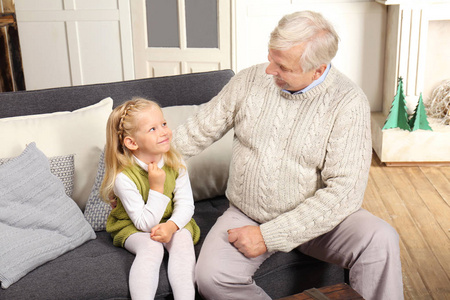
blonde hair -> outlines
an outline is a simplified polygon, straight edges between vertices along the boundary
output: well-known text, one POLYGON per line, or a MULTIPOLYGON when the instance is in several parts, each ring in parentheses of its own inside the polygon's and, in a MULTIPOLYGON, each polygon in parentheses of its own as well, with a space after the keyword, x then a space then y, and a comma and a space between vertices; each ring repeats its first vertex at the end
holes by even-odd
MULTIPOLYGON (((162 111, 160 106, 156 102, 141 98, 133 98, 117 107, 112 111, 107 121, 106 134, 105 159, 105 175, 100 190, 101 198, 108 203, 114 198, 114 184, 116 176, 126 168, 132 166, 134 163, 133 153, 123 144, 126 137, 131 137, 136 133, 137 127, 137 120, 140 113, 145 109, 155 107, 162 111)), ((181 155, 175 149, 171 147, 169 151, 163 154, 164 161, 166 165, 178 171, 181 168, 186 168, 182 163, 181 155)))
POLYGON ((329 64, 336 54, 338 49, 339 37, 333 27, 320 13, 309 11, 300 11, 285 16, 279 21, 278 25, 272 32, 270 36, 269 48, 279 50, 287 50, 299 44, 306 43, 304 50, 299 62, 304 73, 317 68, 322 64, 329 64))

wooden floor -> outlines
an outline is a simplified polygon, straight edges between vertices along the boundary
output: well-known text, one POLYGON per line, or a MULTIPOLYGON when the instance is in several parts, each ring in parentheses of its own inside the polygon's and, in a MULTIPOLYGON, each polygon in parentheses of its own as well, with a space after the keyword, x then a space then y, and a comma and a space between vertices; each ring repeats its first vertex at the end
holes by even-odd
POLYGON ((400 236, 400 245, 405 299, 450 299, 450 166, 433 167, 429 166, 389 167, 382 165, 374 153, 368 185, 365 196, 363 207, 388 222, 396 229, 400 236))

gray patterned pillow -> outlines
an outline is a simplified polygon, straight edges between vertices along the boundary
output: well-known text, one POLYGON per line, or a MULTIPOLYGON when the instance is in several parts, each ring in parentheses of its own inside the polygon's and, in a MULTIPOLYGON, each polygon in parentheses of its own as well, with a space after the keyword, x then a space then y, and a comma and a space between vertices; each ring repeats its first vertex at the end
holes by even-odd
MULTIPOLYGON (((74 184, 74 154, 69 154, 71 155, 56 156, 48 158, 50 166, 51 173, 58 177, 62 182, 64 186, 67 196, 71 197, 73 192, 74 184)), ((1 165, 9 161, 14 158, 0 158, 0 165, 1 165)))
POLYGON ((48 159, 36 146, 34 142, 28 145, 21 155, 0 166, 0 230, 1 234, 0 245, 1 252, 0 259, 0 271, 1 287, 5 289, 37 267, 79 246, 85 242, 96 237, 95 233, 83 216, 82 212, 74 201, 65 194, 64 187, 60 180, 50 172, 48 159))
POLYGON ((104 150, 101 154, 100 159, 97 170, 97 174, 94 185, 89 196, 84 213, 85 218, 95 231, 102 231, 106 229, 106 224, 107 218, 111 210, 111 207, 101 199, 99 194, 105 171, 104 154, 104 150))

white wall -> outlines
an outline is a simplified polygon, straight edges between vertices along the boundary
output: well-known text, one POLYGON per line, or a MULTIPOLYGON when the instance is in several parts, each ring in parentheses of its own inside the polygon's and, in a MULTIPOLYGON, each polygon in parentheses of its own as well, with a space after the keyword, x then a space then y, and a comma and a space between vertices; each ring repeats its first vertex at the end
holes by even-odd
POLYGON ((437 21, 430 21, 428 29, 427 48, 425 61, 426 63, 424 78, 424 85, 423 94, 424 100, 431 100, 433 91, 445 80, 450 80, 450 20, 439 20, 437 21))
POLYGON ((237 0, 236 5, 236 70, 238 71, 254 64, 267 61, 267 46, 270 33, 283 15, 301 10, 313 10, 321 13, 333 23, 341 39, 337 56, 332 63, 362 88, 368 97, 372 111, 380 111, 382 107, 382 99, 386 21, 386 6, 367 0, 352 1, 334 0, 311 1, 303 0, 237 0))
MULTIPOLYGON (((130 9, 130 0, 16 0, 16 9, 27 89, 34 89, 125 80, 136 78, 133 59, 132 24, 130 9)), ((232 8, 229 16, 232 31, 230 45, 233 60, 232 69, 236 72, 253 64, 267 61, 267 46, 269 35, 282 16, 295 11, 308 9, 320 12, 334 24, 341 38, 340 48, 333 64, 359 85, 368 96, 372 111, 380 111, 382 107, 384 53, 386 26, 386 6, 369 0, 229 0, 232 8)))

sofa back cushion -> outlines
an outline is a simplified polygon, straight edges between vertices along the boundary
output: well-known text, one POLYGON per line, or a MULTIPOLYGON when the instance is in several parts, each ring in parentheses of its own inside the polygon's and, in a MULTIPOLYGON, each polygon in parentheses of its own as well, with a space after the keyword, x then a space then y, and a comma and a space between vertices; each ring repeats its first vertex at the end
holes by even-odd
MULTIPOLYGON (((187 160, 187 165, 193 194, 196 201, 211 198, 225 194, 229 173, 229 167, 232 154, 233 130, 230 130, 227 134, 204 150, 199 155, 192 157, 187 160)), ((173 106, 163 108, 163 112, 169 126, 172 130, 176 130, 177 127, 185 122, 189 116, 193 115, 199 107, 195 105, 186 105, 184 106, 173 106)))
POLYGON ((114 108, 134 96, 155 100, 163 107, 179 105, 198 105, 209 101, 218 93, 234 74, 232 70, 215 71, 144 79, 98 84, 29 91, 8 92, 0 93, 0 118, 65 111, 71 111, 94 104, 107 97, 111 97, 114 101, 114 108))

